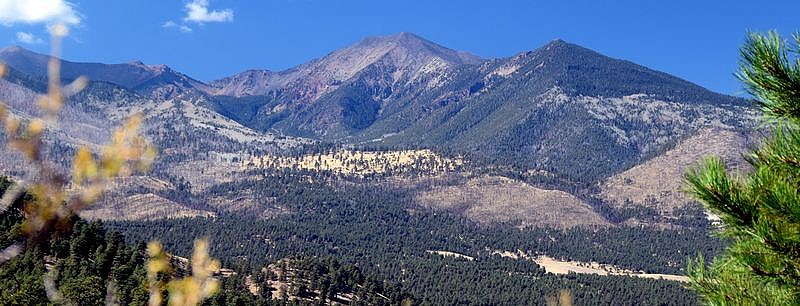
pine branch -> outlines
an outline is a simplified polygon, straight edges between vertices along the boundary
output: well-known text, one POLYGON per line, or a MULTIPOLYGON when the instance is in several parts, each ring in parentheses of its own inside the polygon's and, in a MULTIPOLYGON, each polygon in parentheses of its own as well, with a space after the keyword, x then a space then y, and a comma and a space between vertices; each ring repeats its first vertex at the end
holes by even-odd
MULTIPOLYGON (((800 61, 796 56, 790 56, 786 43, 776 32, 772 31, 765 35, 754 33, 749 34, 740 52, 741 58, 741 71, 736 75, 745 85, 747 91, 758 99, 758 103, 769 117, 790 119, 796 122, 800 119, 800 61)), ((796 41, 800 42, 797 35, 795 35, 796 41)))

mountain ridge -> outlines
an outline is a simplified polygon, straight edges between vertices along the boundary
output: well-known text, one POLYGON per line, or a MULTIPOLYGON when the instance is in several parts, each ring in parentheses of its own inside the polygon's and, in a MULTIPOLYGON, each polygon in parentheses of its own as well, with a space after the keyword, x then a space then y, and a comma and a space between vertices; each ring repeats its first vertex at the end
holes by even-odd
MULTIPOLYGON (((267 132, 343 144, 409 148, 417 147, 440 148, 496 160, 514 161, 522 166, 540 169, 582 181, 593 181, 625 169, 699 129, 711 127, 736 129, 744 127, 742 117, 748 108, 748 100, 715 93, 690 82, 625 60, 615 59, 558 38, 536 49, 504 58, 486 59, 444 47, 411 33, 403 32, 394 35, 369 37, 319 58, 283 71, 250 70, 205 85, 164 65, 149 66, 137 61, 122 64, 78 63, 63 61, 66 79, 85 71, 94 79, 117 84, 156 101, 193 101, 188 104, 159 104, 169 108, 190 109, 179 105, 189 105, 204 114, 202 127, 227 126, 245 132, 251 140, 255 132, 267 132), (576 168, 575 159, 586 162, 585 170, 576 168), (228 121, 215 120, 216 113, 228 121), (575 158, 566 157, 573 152, 579 152, 575 158), (104 74, 122 73, 109 78, 104 74)), ((47 57, 16 47, 0 50, 0 60, 9 59, 13 69, 41 74, 47 57)))
MULTIPOLYGON (((126 63, 110 64, 95 62, 76 62, 60 59, 62 79, 71 80, 84 76, 93 81, 102 81, 111 83, 142 93, 151 94, 155 88, 163 86, 176 86, 178 90, 196 90, 205 91, 207 85, 173 69, 165 64, 153 65, 147 65, 137 60, 126 63)), ((0 50, 0 61, 19 71, 32 76, 47 77, 47 66, 50 59, 49 55, 42 54, 17 46, 12 46, 0 50)))
MULTIPOLYGON (((62 73, 65 79, 73 79, 80 75, 69 69, 71 65, 111 66, 110 70, 121 70, 125 68, 131 69, 135 73, 144 73, 141 78, 127 79, 116 79, 109 77, 90 78, 94 73, 89 73, 90 79, 109 82, 131 89, 142 85, 151 78, 163 73, 174 74, 186 77, 187 81, 196 86, 201 87, 203 92, 215 95, 226 94, 218 88, 220 84, 239 75, 260 74, 267 76, 291 73, 299 68, 318 61, 339 51, 364 45, 385 44, 392 44, 421 45, 426 48, 437 50, 444 49, 450 58, 459 58, 462 64, 478 65, 500 60, 510 59, 544 49, 569 47, 600 54, 595 51, 559 38, 553 39, 546 44, 530 51, 523 51, 514 56, 497 58, 483 59, 468 52, 449 49, 410 32, 400 32, 394 35, 382 36, 368 36, 355 43, 332 52, 324 56, 281 71, 275 71, 268 69, 253 68, 225 77, 205 82, 192 78, 164 64, 148 65, 139 60, 134 60, 123 63, 83 62, 70 61, 62 58, 62 73)), ((0 50, 0 60, 19 71, 34 76, 46 76, 46 67, 49 55, 38 53, 17 45, 10 45, 0 50), (33 64, 22 66, 19 62, 20 57, 33 64)), ((689 83, 694 86, 707 90, 701 86, 681 79, 660 71, 656 71, 627 60, 619 60, 656 72, 663 74, 668 77, 689 83)), ((260 91, 243 94, 249 96, 263 95, 260 91)), ((353 73, 345 73, 349 76, 353 73)))
MULTIPOLYGON (((338 83, 351 78, 364 69, 383 60, 389 61, 385 64, 396 66, 407 73, 414 73, 430 60, 438 58, 446 65, 477 64, 481 62, 480 58, 466 52, 449 49, 408 32, 402 32, 391 36, 377 36, 367 37, 351 45, 334 51, 324 56, 285 70, 277 72, 262 69, 258 70, 249 70, 224 78, 208 82, 217 89, 212 93, 219 95, 241 96, 246 95, 264 95, 270 91, 283 87, 295 88, 301 86, 319 87, 334 86, 338 83), (258 84, 254 88, 240 89, 243 83, 258 84), (309 78, 313 81, 291 84, 297 80, 309 78)), ((318 96, 327 92, 326 88, 317 88, 313 95, 318 96)))

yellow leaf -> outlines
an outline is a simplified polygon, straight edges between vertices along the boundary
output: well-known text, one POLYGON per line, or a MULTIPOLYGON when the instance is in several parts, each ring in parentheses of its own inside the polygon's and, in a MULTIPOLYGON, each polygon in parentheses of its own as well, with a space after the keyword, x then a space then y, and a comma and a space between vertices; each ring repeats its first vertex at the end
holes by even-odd
POLYGON ((85 89, 89 82, 88 78, 84 76, 80 76, 68 85, 67 89, 71 95, 72 94, 79 92, 84 89, 85 89))
POLYGON ((161 244, 157 241, 152 241, 148 243, 147 247, 148 253, 150 257, 155 257, 162 253, 162 248, 161 244))
POLYGON ((37 118, 32 120, 28 127, 28 133, 33 136, 36 136, 41 135, 44 129, 45 125, 44 121, 40 119, 37 118))
POLYGON ((97 175, 98 169, 91 152, 87 147, 81 147, 76 154, 73 163, 73 181, 79 183, 85 180, 89 180, 94 179, 97 175))
POLYGON ((6 129, 7 133, 12 135, 17 134, 20 125, 20 121, 17 119, 9 116, 6 120, 6 129))

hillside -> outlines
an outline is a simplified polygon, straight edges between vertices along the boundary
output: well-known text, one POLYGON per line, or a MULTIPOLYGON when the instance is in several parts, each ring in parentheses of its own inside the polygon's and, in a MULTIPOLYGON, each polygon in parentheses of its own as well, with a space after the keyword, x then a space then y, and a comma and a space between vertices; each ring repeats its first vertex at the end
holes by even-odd
MULTIPOLYGON (((140 93, 156 95, 162 97, 170 97, 182 91, 189 90, 205 90, 207 86, 201 82, 193 79, 164 65, 149 66, 139 61, 119 64, 86 63, 61 60, 61 75, 64 80, 73 80, 83 75, 93 81, 99 81, 111 83, 140 93)), ((47 76, 47 64, 50 56, 36 53, 18 46, 11 46, 0 51, 0 61, 19 71, 29 75, 43 78, 47 76)))
MULTIPOLYGON (((679 275, 685 273, 685 258, 698 252, 716 255, 725 242, 709 236, 710 226, 702 210, 678 193, 684 168, 706 154, 739 152, 752 128, 753 109, 743 99, 717 94, 675 77, 559 40, 509 58, 485 59, 441 46, 408 32, 389 36, 368 38, 319 58, 283 71, 250 70, 205 85, 165 66, 151 66, 136 62, 125 64, 80 63, 63 60, 66 80, 84 74, 92 79, 87 88, 66 101, 61 123, 46 126, 46 156, 67 172, 76 147, 87 144, 96 154, 124 119, 138 113, 144 120, 142 133, 158 147, 159 157, 148 173, 114 181, 100 201, 80 214, 82 218, 105 221, 137 243, 157 238, 178 255, 191 252, 191 237, 213 237, 214 253, 232 270, 218 301, 226 300, 230 291, 246 294, 230 299, 284 299, 300 303, 394 303, 410 296, 422 304, 530 304, 561 288, 572 290, 580 304, 652 304, 663 299, 689 304, 696 299, 680 282, 626 276, 679 275), (493 250, 517 250, 541 261, 506 258, 493 250), (601 274, 552 274, 553 265, 601 274), (343 265, 319 262, 332 256, 343 265)), ((37 115, 36 96, 46 89, 41 68, 47 57, 14 46, 0 52, 10 65, 8 78, 0 81, 0 96, 12 115, 25 121, 37 115)), ((21 181, 31 177, 23 159, 4 149, 0 167, 3 173, 21 181)))
POLYGON ((382 37, 368 37, 357 43, 291 69, 279 72, 272 72, 268 70, 249 70, 233 76, 210 82, 214 95, 238 96, 263 96, 275 91, 281 90, 309 101, 317 100, 321 96, 336 89, 338 85, 353 78, 362 72, 379 67, 386 69, 385 73, 390 73, 392 83, 417 81, 434 69, 465 64, 477 64, 481 62, 478 57, 465 52, 455 51, 426 40, 412 33, 403 32, 395 35, 382 37))
POLYGON ((370 38, 284 72, 252 71, 211 83, 224 90, 214 92, 217 111, 251 128, 342 143, 411 148, 421 146, 446 148, 493 160, 549 171, 573 180, 591 182, 631 167, 646 158, 662 152, 671 144, 703 128, 748 129, 749 104, 746 100, 714 93, 687 81, 622 60, 610 58, 580 46, 556 40, 540 48, 511 57, 481 61, 437 45, 411 34, 402 33, 394 36, 370 38))
MULTIPOLYGON (((668 222, 677 218, 689 211, 698 209, 697 203, 686 196, 683 175, 690 167, 698 165, 699 161, 710 156, 720 156, 732 170, 746 171, 747 165, 742 156, 748 150, 747 136, 734 131, 717 129, 705 129, 692 136, 679 142, 676 146, 663 154, 646 161, 625 171, 608 178, 601 184, 599 196, 613 207, 618 208, 648 208, 656 212, 660 218, 654 222, 668 222)), ((645 220, 629 220, 634 224, 645 220)))
POLYGON ((176 186, 170 182, 146 176, 132 176, 117 179, 109 186, 110 190, 103 195, 100 200, 79 214, 83 218, 89 220, 101 220, 114 221, 151 220, 164 218, 213 217, 217 213, 191 207, 190 203, 180 203, 187 201, 176 196, 176 186))
MULTIPOLYGON (((145 119, 145 133, 159 148, 161 159, 150 176, 169 183, 167 190, 121 189, 115 194, 134 202, 130 205, 106 203, 97 207, 99 215, 130 214, 132 218, 151 218, 133 211, 162 202, 165 211, 151 216, 195 216, 233 212, 269 217, 292 213, 270 199, 260 199, 251 191, 213 193, 221 186, 254 179, 263 171, 315 171, 340 177, 385 178, 400 175, 437 176, 447 172, 470 179, 454 185, 445 184, 415 195, 423 206, 457 213, 479 223, 516 222, 523 226, 557 226, 606 225, 611 216, 601 205, 585 197, 588 188, 602 181, 604 192, 599 196, 614 212, 649 207, 666 214, 680 198, 671 198, 648 205, 640 204, 680 185, 680 171, 675 169, 665 177, 669 184, 644 183, 627 189, 618 181, 650 181, 640 163, 654 161, 677 142, 708 129, 747 131, 752 112, 743 99, 716 94, 686 81, 626 61, 611 58, 559 39, 535 50, 504 58, 484 60, 470 54, 446 48, 408 32, 389 36, 371 37, 296 67, 280 72, 253 70, 204 85, 168 68, 135 62, 124 64, 81 63, 62 60, 66 80, 84 74, 93 79, 86 90, 68 100, 61 125, 51 127, 48 141, 58 149, 51 153, 57 159, 81 144, 99 145, 109 139, 111 128, 132 114, 141 113, 145 119), (482 176, 510 178, 508 182, 484 185, 482 176)), ((42 77, 46 56, 14 46, 0 51, 0 58, 12 66, 8 79, 0 81, 0 96, 15 115, 28 119, 36 113, 33 101, 45 87, 42 77)), ((21 179, 26 171, 12 153, 0 162, 5 172, 21 179)), ((709 153, 691 145, 686 160, 709 153)))
POLYGON ((384 284, 364 274, 357 266, 347 265, 343 266, 330 258, 327 263, 317 259, 287 259, 280 260, 262 269, 263 273, 267 275, 264 286, 272 300, 286 300, 294 302, 319 303, 327 305, 350 305, 354 304, 387 305, 398 303, 412 303, 413 299, 409 294, 402 292, 393 284, 384 284))
POLYGON ((695 130, 707 126, 743 128, 747 102, 743 100, 713 93, 685 81, 624 61, 609 58, 584 48, 561 41, 554 41, 546 46, 508 59, 494 60, 472 70, 472 81, 461 81, 471 87, 448 91, 462 94, 437 93, 431 100, 435 102, 428 110, 409 113, 401 112, 367 129, 361 134, 364 139, 377 138, 380 143, 405 146, 417 143, 433 146, 445 146, 503 162, 518 163, 528 167, 542 169, 578 180, 595 180, 633 166, 645 156, 662 151, 670 142, 692 134, 695 130), (405 124, 393 118, 418 118, 405 124))
POLYGON ((465 164, 462 159, 444 157, 430 150, 373 151, 353 151, 345 150, 322 154, 309 154, 298 157, 286 156, 273 156, 269 155, 243 158, 242 165, 244 169, 262 168, 307 170, 323 172, 330 172, 335 174, 351 176, 362 176, 375 175, 398 176, 409 173, 435 175, 455 171, 465 164))
POLYGON ((247 71, 231 77, 211 82, 212 86, 220 89, 211 92, 217 95, 218 110, 248 126, 262 130, 274 128, 291 135, 332 139, 348 136, 371 125, 384 112, 393 107, 389 101, 403 97, 410 98, 417 96, 419 91, 442 86, 460 66, 475 65, 482 62, 478 57, 464 52, 452 50, 410 33, 400 33, 392 36, 368 37, 357 43, 282 72, 273 72, 261 70, 247 71))
POLYGON ((485 226, 498 223, 506 223, 521 227, 566 228, 578 226, 582 227, 611 226, 609 222, 589 205, 574 196, 562 191, 537 188, 524 183, 503 177, 491 177, 487 176, 469 179, 450 186, 437 186, 418 192, 415 196, 415 200, 423 206, 437 210, 443 210, 462 216, 485 226))
MULTIPOLYGON (((112 302, 122 305, 145 305, 148 300, 148 257, 145 244, 141 241, 130 243, 118 232, 110 230, 99 222, 87 222, 75 216, 65 221, 72 232, 57 232, 42 241, 27 240, 27 244, 38 243, 20 250, 20 255, 3 258, 0 264, 0 297, 5 305, 35 305, 52 304, 54 295, 63 303, 79 305, 106 305, 112 302)), ((220 266, 211 279, 219 282, 219 291, 208 301, 213 305, 224 305, 228 300, 246 305, 269 304, 275 292, 293 301, 318 301, 341 305, 353 301, 385 305, 413 298, 396 285, 363 273, 358 267, 340 263, 334 259, 298 258, 280 260, 251 271, 236 270, 220 266)), ((13 205, 0 213, 0 245, 8 256, 8 246, 25 238, 19 230, 23 221, 22 201, 16 201, 13 205)), ((192 273, 189 253, 166 253, 171 269, 160 277, 166 282, 192 273)), ((10 182, 0 176, 0 195, 4 194, 10 182)), ((164 185, 158 181, 147 185, 164 185)), ((275 296, 276 301, 282 296, 275 296)))

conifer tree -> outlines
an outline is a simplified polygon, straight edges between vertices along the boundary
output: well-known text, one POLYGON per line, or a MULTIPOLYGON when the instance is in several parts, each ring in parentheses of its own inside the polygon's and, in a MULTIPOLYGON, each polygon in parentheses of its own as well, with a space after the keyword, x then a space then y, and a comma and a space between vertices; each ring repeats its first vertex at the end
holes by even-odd
POLYGON ((731 245, 707 267, 701 256, 697 261, 690 262, 688 270, 693 288, 711 305, 800 305, 800 125, 800 34, 795 34, 790 42, 774 32, 766 34, 750 33, 741 49, 740 71, 737 75, 762 111, 764 123, 772 130, 753 152, 744 155, 751 168, 742 175, 727 173, 724 164, 719 158, 711 158, 686 174, 690 192, 712 212, 720 217, 722 223, 719 230, 721 235, 731 240, 731 245))

